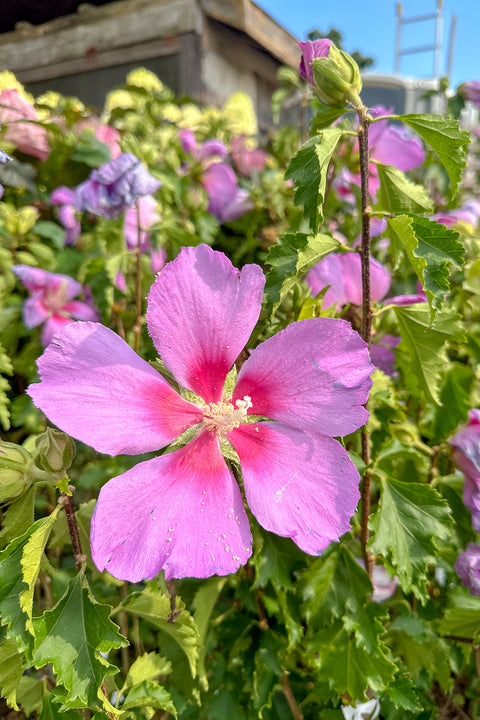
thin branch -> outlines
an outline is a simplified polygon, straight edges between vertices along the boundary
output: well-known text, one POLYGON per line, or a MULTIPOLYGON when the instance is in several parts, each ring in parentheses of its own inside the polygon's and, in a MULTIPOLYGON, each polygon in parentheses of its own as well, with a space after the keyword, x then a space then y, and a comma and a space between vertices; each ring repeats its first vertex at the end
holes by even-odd
POLYGON ((284 694, 293 716, 295 720, 303 720, 303 716, 293 694, 289 680, 288 675, 284 674, 281 678, 281 682, 282 690, 284 694))
MULTIPOLYGON (((368 130, 369 122, 365 106, 357 109, 360 124, 358 132, 361 181, 361 213, 362 227, 361 238, 362 296, 362 328, 361 335, 370 350, 371 337, 372 315, 370 265, 370 218, 369 195, 368 138, 368 130)), ((373 569, 374 559, 372 554, 367 549, 369 534, 368 522, 370 513, 370 496, 371 476, 370 465, 371 459, 369 433, 366 427, 362 432, 362 458, 366 466, 361 485, 361 540, 366 570, 371 580, 373 569)))
POLYGON ((63 506, 65 511, 69 533, 70 535, 77 571, 80 572, 87 558, 82 549, 77 521, 72 496, 62 493, 59 501, 63 506))

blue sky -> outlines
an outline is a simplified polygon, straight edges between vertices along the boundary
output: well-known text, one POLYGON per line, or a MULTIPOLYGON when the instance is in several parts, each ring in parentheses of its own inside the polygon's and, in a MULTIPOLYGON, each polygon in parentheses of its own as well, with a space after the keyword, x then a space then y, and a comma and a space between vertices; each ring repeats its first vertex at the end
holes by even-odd
MULTIPOLYGON (((265 10, 296 37, 303 40, 310 30, 317 28, 325 33, 333 26, 343 33, 345 49, 350 52, 357 50, 376 59, 376 65, 370 69, 375 72, 392 73, 394 69, 394 58, 396 19, 395 0, 317 0, 254 0, 265 10)), ((443 49, 440 66, 441 74, 445 74, 450 28, 453 13, 457 16, 451 83, 453 87, 466 80, 480 79, 480 0, 443 0, 443 49)), ((402 44, 403 48, 434 43, 435 22, 431 21, 402 26, 402 44)), ((433 53, 424 53, 417 55, 404 57, 401 62, 401 74, 417 77, 431 77, 433 73, 433 53)), ((436 9, 436 0, 403 0, 403 15, 407 17, 434 13, 436 9)))

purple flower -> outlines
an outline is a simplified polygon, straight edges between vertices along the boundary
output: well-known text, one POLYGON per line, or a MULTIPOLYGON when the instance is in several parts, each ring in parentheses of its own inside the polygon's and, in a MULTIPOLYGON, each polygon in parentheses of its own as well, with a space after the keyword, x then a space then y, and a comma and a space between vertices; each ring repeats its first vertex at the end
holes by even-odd
POLYGON ((457 559, 455 563, 455 569, 463 585, 468 588, 471 594, 476 596, 480 596, 480 547, 474 542, 468 544, 466 549, 457 559))
POLYGON ((474 104, 480 109, 480 80, 474 80, 463 83, 458 89, 459 93, 466 99, 470 101, 474 104))
POLYGON ((464 474, 463 501, 465 505, 472 513, 472 524, 475 531, 480 533, 480 410, 474 409, 469 411, 469 417, 468 424, 456 432, 448 441, 453 448, 453 457, 457 465, 464 474))
POLYGON ((141 463, 107 483, 101 490, 92 522, 91 539, 92 558, 99 569, 133 582, 155 576, 163 567, 166 578, 232 573, 251 555, 251 536, 240 490, 220 451, 227 439, 239 455, 246 498, 252 512, 265 529, 290 538, 307 553, 318 554, 347 530, 359 497, 357 471, 336 437, 348 434, 364 424, 369 416, 364 406, 368 396, 372 369, 366 345, 348 323, 328 317, 295 322, 254 349, 240 370, 233 395, 223 390, 227 374, 250 336, 260 312, 264 281, 262 270, 254 264, 237 271, 223 254, 204 245, 183 248, 177 258, 164 267, 151 289, 148 300, 147 324, 155 347, 178 383, 198 397, 188 402, 116 334, 100 324, 78 322, 63 330, 38 361, 41 383, 29 386, 29 394, 56 425, 99 451, 113 455, 152 452, 167 445, 189 428, 193 438, 183 447, 141 463), (272 421, 258 421, 253 416, 268 417, 272 421))
POLYGON ((370 350, 371 359, 373 363, 377 368, 390 377, 394 377, 398 374, 395 369, 395 356, 393 351, 399 344, 402 339, 398 336, 394 336, 389 334, 385 334, 379 338, 375 335, 370 350))
POLYGON ((30 329, 44 323, 41 336, 42 344, 47 346, 56 332, 66 325, 72 323, 74 319, 85 320, 98 320, 98 313, 92 305, 73 299, 81 293, 83 288, 80 283, 66 275, 54 274, 41 269, 25 265, 12 266, 12 270, 26 288, 30 291, 31 295, 25 302, 23 306, 23 320, 26 327, 30 329))
POLYGON ((208 139, 198 147, 196 141, 195 137, 192 131, 188 129, 183 129, 179 131, 179 136, 184 152, 193 155, 198 161, 202 162, 214 156, 218 156, 224 159, 229 154, 223 142, 217 139, 208 139))
POLYGON ((92 171, 88 180, 79 185, 76 190, 75 206, 77 210, 90 212, 108 219, 119 217, 126 210, 133 205, 138 198, 155 192, 161 185, 160 181, 154 178, 133 154, 123 153, 99 168, 92 171))
MULTIPOLYGON (((336 302, 339 309, 345 305, 351 303, 357 305, 362 305, 362 288, 361 259, 358 253, 349 252, 345 253, 332 253, 312 268, 305 277, 306 281, 312 290, 312 296, 315 296, 329 285, 329 288, 325 293, 323 306, 328 307, 336 302)), ((391 281, 390 274, 383 265, 371 257, 370 262, 371 284, 371 297, 374 302, 380 302, 389 290, 391 281)))
POLYGON ((208 212, 215 216, 220 223, 224 222, 231 221, 240 217, 247 212, 254 208, 254 204, 249 198, 247 190, 241 189, 238 185, 235 174, 231 167, 223 163, 213 163, 205 170, 203 178, 203 184, 208 195, 209 199, 208 212))
POLYGON ((74 245, 81 233, 81 224, 76 215, 75 204, 76 189, 64 186, 60 186, 51 193, 50 200, 51 203, 60 205, 59 214, 59 219, 66 231, 65 245, 74 245))
MULTIPOLYGON (((5 164, 8 162, 12 160, 13 159, 4 152, 4 151, 0 149, 0 166, 1 164, 5 164)), ((0 199, 2 198, 4 193, 4 189, 2 185, 0 185, 0 199)))
POLYGON ((431 219, 435 220, 449 228, 460 222, 468 223, 472 228, 476 228, 480 217, 480 202, 474 199, 467 201, 459 208, 441 211, 431 216, 431 219))
POLYGON ((254 172, 262 172, 265 168, 267 157, 267 153, 258 147, 254 149, 250 149, 245 146, 244 138, 240 136, 232 138, 231 147, 231 151, 233 160, 240 174, 246 177, 251 177, 254 172))
POLYGON ((315 86, 314 74, 312 65, 311 64, 314 59, 321 57, 329 57, 330 47, 333 44, 331 40, 324 38, 311 41, 299 42, 299 46, 302 53, 299 70, 299 73, 302 79, 307 81, 311 86, 315 86))
POLYGON ((143 253, 150 248, 149 238, 150 238, 149 228, 154 224, 160 221, 161 217, 157 209, 157 204, 155 200, 151 195, 147 195, 138 199, 139 207, 139 212, 137 215, 137 207, 134 205, 126 210, 124 221, 124 232, 126 243, 128 249, 135 249, 138 244, 138 218, 140 221, 140 248, 143 253))

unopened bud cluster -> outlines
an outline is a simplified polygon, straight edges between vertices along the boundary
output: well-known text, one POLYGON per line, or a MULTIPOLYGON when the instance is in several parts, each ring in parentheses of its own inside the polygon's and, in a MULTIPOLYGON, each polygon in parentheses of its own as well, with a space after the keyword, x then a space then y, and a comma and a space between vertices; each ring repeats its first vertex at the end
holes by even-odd
POLYGON ((349 54, 339 49, 328 39, 317 40, 299 43, 302 53, 300 68, 300 76, 309 82, 318 98, 325 104, 340 106, 349 104, 356 108, 362 105, 359 95, 362 87, 360 72, 357 64, 349 54))

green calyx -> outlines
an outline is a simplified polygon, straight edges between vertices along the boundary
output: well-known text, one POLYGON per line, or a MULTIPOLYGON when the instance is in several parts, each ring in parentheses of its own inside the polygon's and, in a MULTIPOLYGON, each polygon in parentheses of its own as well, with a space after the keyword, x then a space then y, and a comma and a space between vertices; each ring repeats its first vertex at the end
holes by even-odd
POLYGON ((359 95, 362 88, 362 83, 359 69, 357 64, 349 54, 340 50, 332 43, 328 57, 315 58, 311 64, 313 69, 315 84, 314 91, 320 100, 328 105, 341 105, 347 103, 358 109, 362 105, 359 95))

